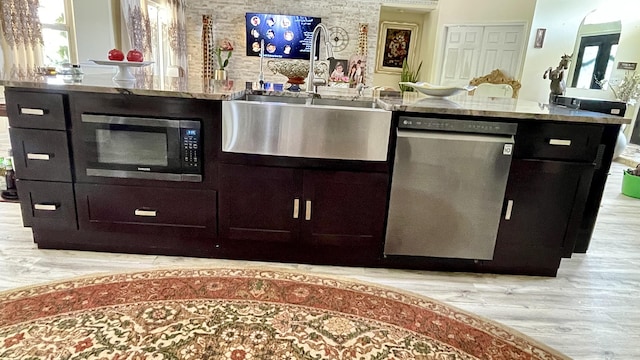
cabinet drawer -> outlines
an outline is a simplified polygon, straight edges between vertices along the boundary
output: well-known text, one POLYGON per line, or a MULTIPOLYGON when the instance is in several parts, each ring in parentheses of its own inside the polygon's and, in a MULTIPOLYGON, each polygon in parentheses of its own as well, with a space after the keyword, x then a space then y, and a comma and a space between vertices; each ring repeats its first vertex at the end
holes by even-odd
POLYGON ((76 184, 77 203, 79 211, 79 220, 81 229, 85 229, 149 233, 156 233, 176 235, 194 235, 212 237, 216 236, 216 228, 217 208, 215 191, 125 186, 113 185, 83 184, 76 184))
POLYGON ((578 124, 539 124, 525 123, 519 125, 516 137, 516 142, 514 152, 515 158, 532 159, 540 159, 563 160, 587 162, 593 162, 596 158, 597 153, 603 131, 602 127, 598 125, 578 124))
POLYGON ((72 183, 70 183, 17 180, 17 187, 21 205, 24 226, 60 229, 77 229, 76 211, 72 183))
POLYGON ((15 170, 18 178, 30 180, 64 181, 71 182, 72 178, 71 173, 67 135, 65 131, 38 130, 28 129, 10 128, 10 135, 13 152, 15 170))
POLYGON ((5 95, 10 126, 18 128, 30 128, 45 129, 66 130, 66 122, 63 98, 63 95, 57 94, 33 92, 7 91, 5 95))

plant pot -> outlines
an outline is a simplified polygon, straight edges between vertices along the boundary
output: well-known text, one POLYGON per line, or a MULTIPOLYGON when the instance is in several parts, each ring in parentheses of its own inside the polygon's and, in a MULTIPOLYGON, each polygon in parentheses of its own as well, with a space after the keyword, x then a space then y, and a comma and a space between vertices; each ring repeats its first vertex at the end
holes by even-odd
POLYGON ((227 80, 227 71, 223 69, 216 69, 214 72, 214 80, 227 80))
POLYGON ((627 196, 636 198, 640 198, 640 176, 630 174, 626 171, 624 171, 622 185, 622 194, 627 196))

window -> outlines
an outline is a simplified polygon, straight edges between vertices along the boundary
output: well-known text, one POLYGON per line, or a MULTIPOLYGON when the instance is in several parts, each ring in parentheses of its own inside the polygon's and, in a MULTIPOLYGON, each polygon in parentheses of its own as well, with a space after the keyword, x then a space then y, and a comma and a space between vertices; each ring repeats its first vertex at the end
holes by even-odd
POLYGON ((588 89, 601 89, 601 82, 605 79, 609 79, 610 72, 612 72, 619 41, 620 33, 615 34, 590 36, 585 36, 581 38, 577 61, 575 67, 575 73, 572 83, 572 87, 588 89))
POLYGON ((58 65, 65 62, 77 62, 77 55, 75 47, 75 39, 73 31, 73 19, 70 0, 46 0, 39 3, 38 13, 42 27, 42 34, 44 42, 43 52, 45 65, 58 65))
POLYGON ((152 47, 154 75, 159 75, 159 77, 163 82, 165 69, 169 62, 168 56, 169 52, 168 38, 167 37, 169 22, 169 17, 167 8, 156 2, 152 1, 148 1, 147 8, 151 30, 151 42, 152 47))

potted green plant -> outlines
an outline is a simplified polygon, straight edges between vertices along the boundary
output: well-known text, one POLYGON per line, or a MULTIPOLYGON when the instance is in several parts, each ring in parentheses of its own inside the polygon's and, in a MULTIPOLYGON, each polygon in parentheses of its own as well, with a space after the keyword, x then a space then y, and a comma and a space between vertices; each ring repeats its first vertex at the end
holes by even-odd
POLYGON ((624 171, 622 185, 622 193, 625 195, 636 198, 640 198, 640 164, 634 169, 628 169, 624 171))
MULTIPOLYGON (((410 82, 414 83, 418 81, 419 75, 420 69, 421 71, 422 62, 420 62, 416 70, 412 70, 408 63, 406 58, 403 60, 401 76, 401 82, 410 82)), ((406 91, 411 92, 415 89, 406 85, 400 84, 399 86, 402 93, 406 91)))

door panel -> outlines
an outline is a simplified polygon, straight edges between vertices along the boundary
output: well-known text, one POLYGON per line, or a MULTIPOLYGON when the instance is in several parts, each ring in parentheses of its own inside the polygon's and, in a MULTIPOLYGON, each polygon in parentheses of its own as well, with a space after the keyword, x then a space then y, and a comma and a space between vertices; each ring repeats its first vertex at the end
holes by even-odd
POLYGON ((298 237, 298 220, 302 214, 300 205, 298 215, 294 213, 295 199, 302 201, 301 197, 299 172, 294 169, 245 166, 220 164, 220 189, 219 202, 220 206, 219 215, 221 238, 226 239, 265 242, 288 242, 295 241, 298 237))
POLYGON ((447 37, 444 55, 441 83, 445 85, 454 85, 467 84, 470 76, 476 72, 477 63, 479 56, 483 27, 460 26, 458 27, 449 27, 447 30, 447 37))
POLYGON ((499 228, 493 261, 485 264, 490 267, 519 270, 546 268, 555 272, 566 247, 573 247, 575 240, 575 232, 571 230, 576 227, 580 217, 574 204, 585 196, 593 171, 593 165, 589 164, 538 160, 513 160, 505 196, 505 204, 499 228))
POLYGON ((358 251, 375 253, 381 249, 385 214, 388 182, 388 174, 374 173, 334 172, 320 171, 304 171, 304 200, 305 205, 304 214, 310 216, 302 218, 304 238, 315 245, 322 245, 346 247, 358 247, 358 251))
POLYGON ((506 26, 453 26, 447 27, 446 43, 444 47, 442 68, 440 81, 440 85, 461 86, 467 85, 472 78, 488 74, 495 69, 499 69, 513 76, 519 73, 522 61, 522 48, 524 33, 524 26, 504 25, 506 26))
POLYGON ((513 76, 519 72, 521 54, 522 50, 522 42, 524 31, 523 26, 488 26, 484 28, 484 34, 480 56, 478 69, 478 73, 472 77, 482 76, 489 73, 493 70, 498 68, 504 72, 513 76))

